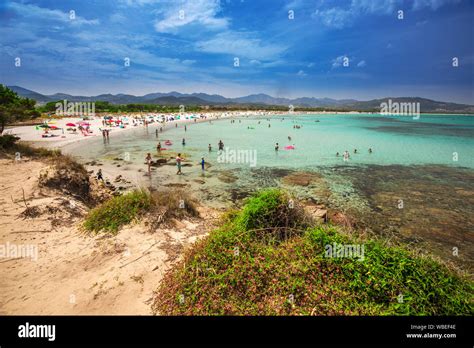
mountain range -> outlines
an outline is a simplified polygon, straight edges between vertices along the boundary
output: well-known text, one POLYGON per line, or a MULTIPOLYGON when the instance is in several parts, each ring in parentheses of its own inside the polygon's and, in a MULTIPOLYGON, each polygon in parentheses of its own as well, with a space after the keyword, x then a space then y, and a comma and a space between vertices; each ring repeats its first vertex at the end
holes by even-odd
POLYGON ((171 105, 196 105, 200 106, 209 105, 219 105, 224 106, 235 105, 287 106, 292 105, 295 107, 318 108, 334 108, 344 110, 379 110, 381 103, 386 102, 391 98, 392 102, 405 103, 420 103, 420 108, 421 112, 436 112, 440 113, 445 112, 474 113, 474 105, 462 104, 437 101, 429 99, 417 97, 389 97, 365 101, 361 101, 353 99, 336 99, 326 98, 304 97, 292 99, 288 98, 278 98, 265 94, 254 94, 242 97, 230 98, 215 94, 197 93, 185 94, 174 91, 167 93, 160 92, 147 94, 142 96, 138 96, 127 94, 103 94, 95 96, 75 96, 62 93, 58 93, 51 95, 44 95, 22 87, 16 86, 7 86, 21 96, 36 100, 40 104, 55 101, 66 100, 74 102, 82 102, 105 101, 114 104, 148 104, 171 105))

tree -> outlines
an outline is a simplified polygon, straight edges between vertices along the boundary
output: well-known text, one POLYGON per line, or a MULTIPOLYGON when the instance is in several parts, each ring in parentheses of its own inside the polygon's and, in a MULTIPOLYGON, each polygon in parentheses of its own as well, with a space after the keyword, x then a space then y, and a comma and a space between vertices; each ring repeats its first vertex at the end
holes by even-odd
POLYGON ((0 84, 0 135, 2 134, 6 125, 19 121, 25 120, 40 116, 40 114, 35 108, 36 101, 26 98, 19 97, 16 93, 4 85, 0 84))

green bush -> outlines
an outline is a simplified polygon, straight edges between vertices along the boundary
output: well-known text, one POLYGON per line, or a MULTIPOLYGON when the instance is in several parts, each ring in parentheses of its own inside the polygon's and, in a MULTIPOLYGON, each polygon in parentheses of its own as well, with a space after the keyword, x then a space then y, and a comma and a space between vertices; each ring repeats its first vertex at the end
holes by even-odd
POLYGON ((197 203, 184 192, 180 190, 172 190, 152 193, 140 190, 136 190, 120 196, 114 197, 90 211, 84 223, 85 230, 92 232, 110 232, 114 234, 123 226, 141 218, 146 221, 152 231, 162 224, 172 222, 173 219, 178 219, 190 216, 198 216, 199 214, 196 207, 197 203))
MULTIPOLYGON (((428 257, 420 257, 400 247, 387 247, 377 241, 356 239, 331 226, 313 227, 278 243, 270 244, 257 236, 248 233, 250 228, 281 225, 276 219, 286 199, 284 194, 273 190, 263 192, 250 199, 241 211, 228 214, 222 226, 188 250, 183 261, 167 272, 159 288, 152 308, 154 312, 163 315, 472 315, 472 282, 428 257), (328 257, 326 247, 335 243, 364 245, 364 258, 346 258, 328 257)), ((307 221, 303 218, 292 221, 295 226, 303 226, 307 221)))
POLYGON ((4 149, 8 149, 12 148, 15 144, 20 138, 16 136, 10 134, 7 134, 0 136, 0 148, 4 149))
POLYGON ((95 208, 90 211, 84 223, 84 226, 87 231, 98 233, 99 232, 109 232, 115 234, 118 232, 119 228, 137 219, 147 209, 151 206, 151 197, 149 193, 140 190, 136 190, 123 195, 114 197, 95 208))

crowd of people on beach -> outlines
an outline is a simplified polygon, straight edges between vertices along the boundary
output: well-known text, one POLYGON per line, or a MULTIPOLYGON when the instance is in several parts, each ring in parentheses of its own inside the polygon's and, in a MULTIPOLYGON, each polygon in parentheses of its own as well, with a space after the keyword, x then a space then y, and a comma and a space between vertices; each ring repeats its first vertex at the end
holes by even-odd
MULTIPOLYGON (((175 159, 177 170, 176 175, 183 175, 182 169, 185 159, 182 155, 182 153, 178 153, 175 159)), ((159 138, 159 134, 163 132, 163 126, 176 120, 172 118, 167 118, 160 121, 163 124, 155 129, 155 134, 156 138, 159 138)), ((151 175, 151 168, 153 165, 153 158, 151 153, 147 153, 145 160, 148 170, 148 175, 151 175)), ((109 142, 109 129, 102 129, 102 134, 105 142, 109 142)), ((198 164, 200 164, 202 172, 204 173, 207 164, 203 155, 198 164)), ((158 154, 161 154, 163 150, 169 149, 163 147, 159 139, 156 148, 158 154)), ((345 150, 342 154, 343 161, 348 161, 351 157, 349 151, 345 150)), ((224 142, 220 139, 217 145, 218 151, 224 151, 224 142)), ((284 150, 296 150, 296 144, 282 146, 284 150)), ((277 141, 274 146, 275 153, 281 149, 280 145, 277 141)), ((172 145, 172 140, 167 140, 163 143, 168 146, 172 145)), ((181 143, 183 147, 186 146, 186 140, 183 136, 181 143)), ((102 172, 100 170, 98 174, 98 179, 103 180, 102 172)), ((213 148, 209 142, 208 147, 209 154, 211 153, 213 148)), ((303 126, 295 124, 297 125, 293 125, 293 129, 299 129, 303 126)), ((188 132, 188 125, 183 125, 184 132, 188 132)), ((290 143, 293 140, 291 135, 288 135, 287 139, 290 143)), ((236 124, 236 119, 231 119, 229 123, 236 124)), ((142 124, 146 127, 149 122, 145 120, 142 124)), ((353 155, 358 154, 358 150, 354 148, 353 155)), ((268 123, 268 128, 271 128, 270 119, 267 119, 268 123)), ((369 148, 367 153, 372 154, 373 150, 369 148)), ((342 155, 338 152, 336 152, 336 157, 340 157, 342 155)), ((178 128, 178 122, 175 122, 174 128, 178 128)), ((104 117, 104 125, 108 124, 104 117)), ((237 119, 240 124, 242 119, 237 119)), ((248 129, 255 129, 249 126, 248 129)), ((259 120, 257 124, 262 124, 259 120)), ((211 119, 208 123, 212 124, 211 119)), ((281 121, 285 120, 281 117, 281 121)), ((193 122, 197 122, 195 118, 193 122)))

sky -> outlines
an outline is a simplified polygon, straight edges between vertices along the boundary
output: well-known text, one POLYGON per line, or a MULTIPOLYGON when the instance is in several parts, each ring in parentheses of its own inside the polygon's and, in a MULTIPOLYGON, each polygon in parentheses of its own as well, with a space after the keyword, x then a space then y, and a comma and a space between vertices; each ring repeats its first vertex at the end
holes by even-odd
POLYGON ((437 100, 474 104, 474 0, 259 0, 95 0, 59 1, 1 0, 0 5, 0 83, 20 86, 45 94, 60 92, 86 96, 106 93, 143 95, 148 93, 177 91, 184 93, 202 92, 232 97, 263 93, 278 97, 322 97, 365 100, 391 96, 423 97, 437 100))

